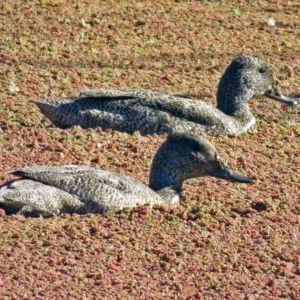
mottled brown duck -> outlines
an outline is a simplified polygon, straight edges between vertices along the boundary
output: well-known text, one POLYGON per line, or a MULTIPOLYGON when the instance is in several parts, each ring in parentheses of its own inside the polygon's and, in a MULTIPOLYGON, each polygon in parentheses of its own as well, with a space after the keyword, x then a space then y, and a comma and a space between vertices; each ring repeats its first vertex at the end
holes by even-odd
POLYGON ((231 171, 219 156, 212 144, 203 137, 188 133, 176 132, 169 135, 167 139, 159 148, 153 160, 150 173, 149 187, 132 177, 100 169, 77 165, 53 166, 37 166, 27 167, 8 173, 22 178, 7 183, 0 187, 0 204, 7 212, 27 216, 41 216, 48 217, 65 213, 76 213, 80 214, 91 213, 101 214, 107 212, 114 212, 126 208, 130 208, 147 203, 151 206, 156 205, 175 206, 179 205, 183 182, 191 178, 196 178, 204 176, 211 176, 235 182, 248 183, 254 182, 254 178, 249 178, 231 171))
POLYGON ((273 88, 273 78, 270 68, 260 59, 250 56, 241 56, 234 59, 225 71, 219 83, 217 94, 217 106, 214 107, 202 101, 176 95, 147 91, 127 91, 98 89, 82 92, 79 97, 70 99, 47 99, 39 98, 33 100, 43 114, 56 126, 62 128, 68 128, 76 124, 84 128, 91 128, 100 127, 105 130, 109 128, 123 132, 132 133, 138 130, 142 135, 151 134, 161 134, 170 132, 176 126, 180 126, 188 131, 198 132, 213 136, 236 135, 256 129, 256 120, 249 107, 249 100, 258 96, 264 95, 270 98, 295 106, 298 101, 280 94, 276 94, 273 88))

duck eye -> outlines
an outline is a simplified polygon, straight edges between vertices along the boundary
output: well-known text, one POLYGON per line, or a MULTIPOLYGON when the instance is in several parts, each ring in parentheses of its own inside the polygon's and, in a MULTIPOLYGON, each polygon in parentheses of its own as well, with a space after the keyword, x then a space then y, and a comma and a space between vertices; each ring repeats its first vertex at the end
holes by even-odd
POLYGON ((266 68, 263 67, 259 69, 259 73, 263 74, 264 73, 266 72, 266 68))

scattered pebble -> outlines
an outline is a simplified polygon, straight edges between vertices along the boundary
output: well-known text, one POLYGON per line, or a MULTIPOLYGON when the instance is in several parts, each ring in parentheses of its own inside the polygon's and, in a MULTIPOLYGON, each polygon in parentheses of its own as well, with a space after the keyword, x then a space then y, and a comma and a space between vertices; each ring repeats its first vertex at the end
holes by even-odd
POLYGON ((275 26, 276 22, 274 18, 270 17, 267 22, 268 25, 271 26, 275 26))
POLYGON ((9 90, 12 94, 17 93, 21 90, 20 89, 14 82, 12 82, 9 87, 9 90))
POLYGON ((84 18, 81 18, 81 23, 83 27, 91 27, 91 25, 85 22, 84 18))
POLYGON ((296 125, 296 120, 294 119, 288 119, 286 122, 287 124, 291 126, 296 125))

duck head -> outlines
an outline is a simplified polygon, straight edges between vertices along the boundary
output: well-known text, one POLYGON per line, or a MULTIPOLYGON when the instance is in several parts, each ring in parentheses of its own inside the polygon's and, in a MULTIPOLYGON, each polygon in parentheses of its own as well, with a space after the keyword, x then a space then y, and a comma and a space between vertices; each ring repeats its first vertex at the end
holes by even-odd
POLYGON ((272 72, 265 62, 256 57, 250 56, 239 56, 234 59, 225 71, 219 83, 217 94, 217 108, 227 114, 233 114, 238 109, 246 105, 249 100, 258 96, 264 95, 272 99, 283 102, 292 106, 298 105, 296 100, 280 94, 276 93, 273 88, 273 79, 272 72))
POLYGON ((181 189, 182 181, 192 178, 207 176, 211 176, 224 179, 235 182, 246 183, 251 183, 255 181, 254 179, 241 175, 230 170, 229 168, 218 155, 213 145, 207 140, 204 137, 185 132, 186 133, 175 132, 173 131, 159 149, 156 154, 153 161, 150 176, 150 187, 156 190, 163 188, 165 186, 173 186, 181 189))

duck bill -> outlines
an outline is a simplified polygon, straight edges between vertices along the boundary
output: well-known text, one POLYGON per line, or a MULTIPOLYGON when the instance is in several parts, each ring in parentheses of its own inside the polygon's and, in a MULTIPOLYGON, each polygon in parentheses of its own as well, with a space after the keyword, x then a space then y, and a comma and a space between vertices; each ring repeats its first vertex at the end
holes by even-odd
POLYGON ((255 182, 255 179, 250 177, 247 177, 245 176, 232 171, 227 167, 223 168, 225 169, 221 169, 216 171, 212 171, 207 174, 210 176, 212 176, 218 178, 223 179, 234 182, 243 183, 251 183, 255 182))
POLYGON ((272 93, 271 91, 266 91, 264 95, 269 98, 275 100, 289 105, 293 107, 297 106, 298 105, 298 101, 293 98, 283 95, 279 93, 277 95, 272 93))

